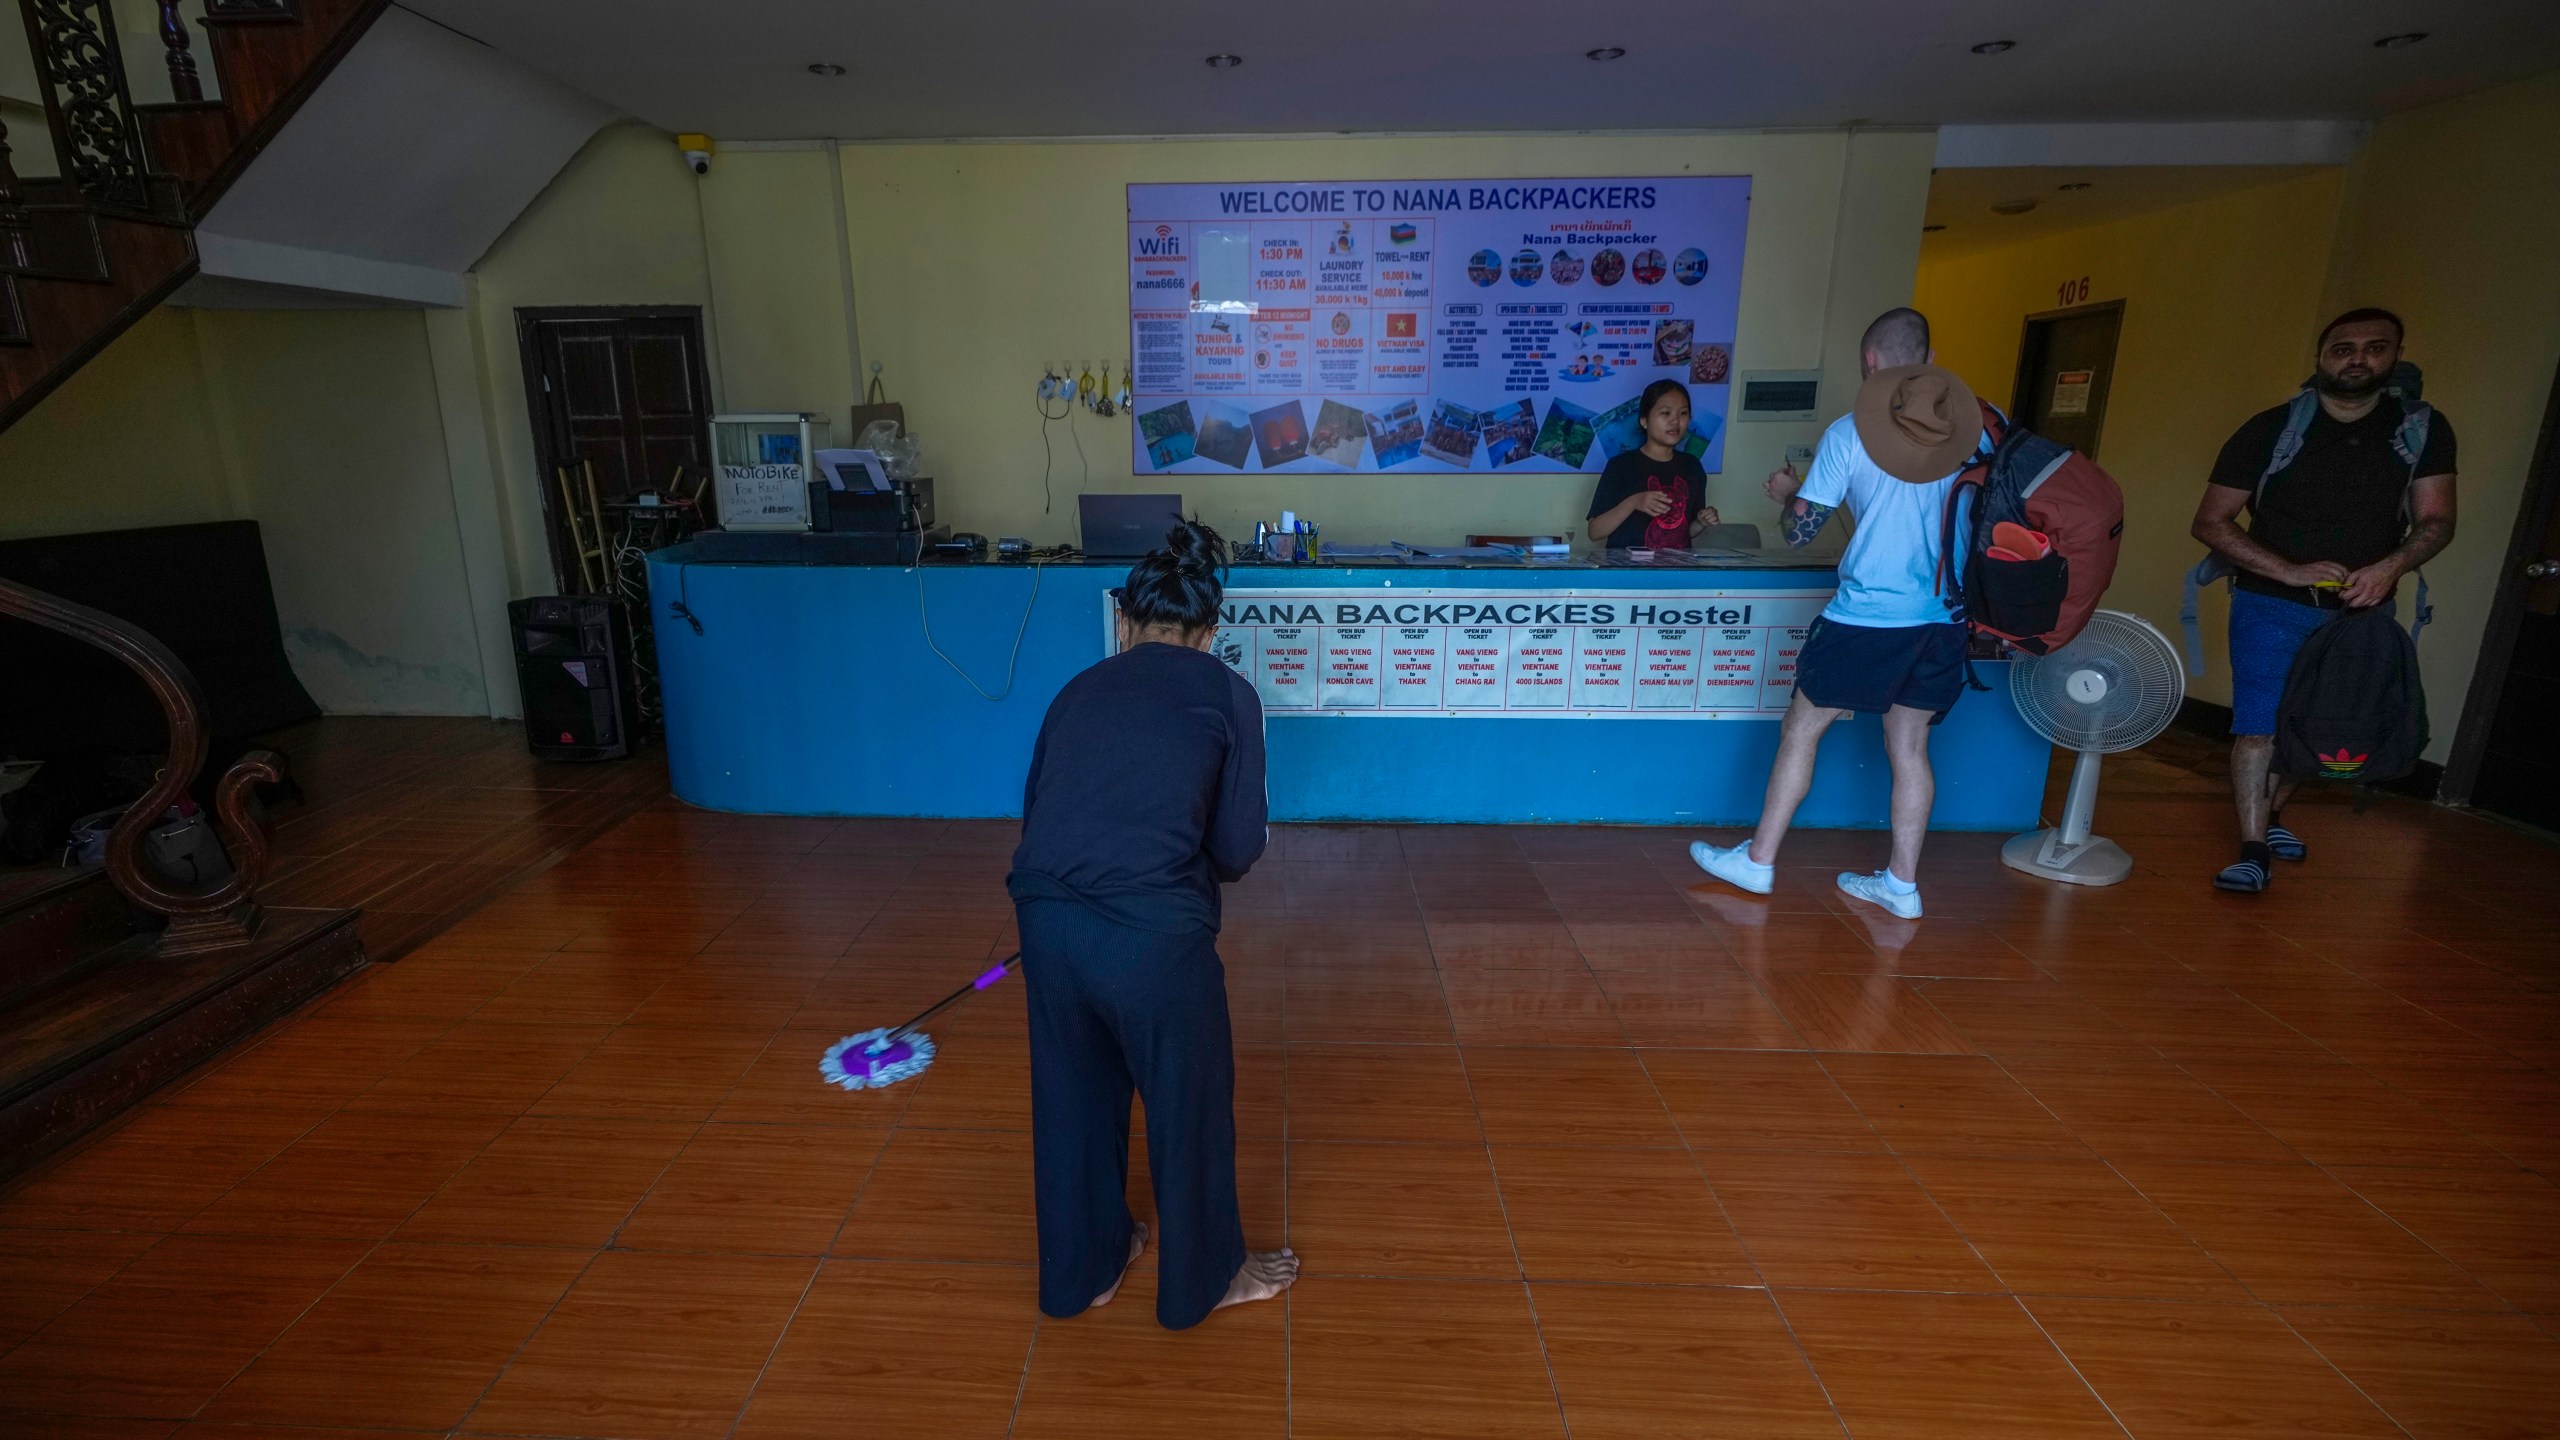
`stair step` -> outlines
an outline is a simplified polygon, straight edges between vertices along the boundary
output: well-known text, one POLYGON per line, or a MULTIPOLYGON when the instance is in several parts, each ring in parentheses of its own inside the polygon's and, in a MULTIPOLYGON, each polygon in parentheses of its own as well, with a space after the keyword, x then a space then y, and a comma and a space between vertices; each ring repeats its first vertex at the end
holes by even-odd
POLYGON ((139 107, 146 154, 153 169, 176 177, 189 190, 213 174, 233 152, 239 129, 229 109, 218 101, 205 105, 139 107))
POLYGON ((33 993, 64 982, 133 934, 127 905, 98 866, 80 868, 22 871, 0 878, 0 1015, 33 993))
POLYGON ((110 281, 106 248, 96 216, 81 206, 58 204, 26 205, 21 211, 33 262, 25 267, 12 266, 0 255, 0 274, 98 284, 110 281))
POLYGON ((72 979, 0 1012, 0 1175, 25 1167, 365 966, 353 910, 273 910, 253 945, 215 955, 173 958, 157 954, 155 936, 136 936, 112 946, 72 979))

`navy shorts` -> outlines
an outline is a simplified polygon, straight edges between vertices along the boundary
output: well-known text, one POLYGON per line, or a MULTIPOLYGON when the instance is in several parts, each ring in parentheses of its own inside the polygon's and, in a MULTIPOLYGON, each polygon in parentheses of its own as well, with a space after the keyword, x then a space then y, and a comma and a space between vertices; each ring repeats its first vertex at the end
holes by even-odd
POLYGON ((1850 625, 1823 616, 1814 623, 1797 663, 1797 689, 1811 704, 1878 715, 1897 705, 1929 711, 1939 719, 1955 704, 1964 689, 1966 626, 1952 623, 1929 623, 1906 627, 1881 628, 1850 625))
MULTIPOLYGON (((2228 641, 2232 672, 2232 734, 2236 736, 2271 736, 2276 732, 2279 708, 2294 660, 2311 634, 2345 613, 2341 607, 2308 605, 2235 587, 2231 595, 2228 641)), ((2387 613, 2396 614, 2396 603, 2386 600, 2387 613)))

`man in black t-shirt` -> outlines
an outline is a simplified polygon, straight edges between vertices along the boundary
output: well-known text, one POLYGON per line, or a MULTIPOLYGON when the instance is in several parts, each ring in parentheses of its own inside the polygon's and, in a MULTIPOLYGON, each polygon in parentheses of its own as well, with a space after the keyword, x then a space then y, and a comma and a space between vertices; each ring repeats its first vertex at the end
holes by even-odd
POLYGON ((2232 669, 2232 780, 2242 839, 2242 858, 2216 876, 2217 887, 2250 893, 2266 888, 2270 857, 2300 861, 2307 853, 2302 840, 2277 822, 2294 782, 2271 777, 2276 711, 2294 658, 2309 635, 2344 609, 2390 605, 2401 577, 2441 551, 2454 536, 2456 445, 2453 428, 2440 411, 2427 414, 2422 437, 2410 423, 2414 391, 2406 399, 2393 381, 2402 353, 2403 323, 2387 310, 2361 309, 2342 314, 2321 333, 2306 419, 2294 401, 2254 415, 2224 444, 2192 524, 2192 534, 2237 568, 2229 634, 2232 669), (2300 448, 2277 469, 2278 455, 2295 437, 2300 448))

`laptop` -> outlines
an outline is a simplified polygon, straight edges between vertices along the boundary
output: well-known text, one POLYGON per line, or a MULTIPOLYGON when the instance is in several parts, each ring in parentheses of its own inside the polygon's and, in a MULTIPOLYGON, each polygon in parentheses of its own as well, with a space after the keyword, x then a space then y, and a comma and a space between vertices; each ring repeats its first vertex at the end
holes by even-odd
POLYGON ((1085 493, 1078 495, 1082 550, 1088 558, 1101 560, 1136 559, 1164 546, 1168 532, 1182 517, 1182 497, 1177 494, 1125 494, 1085 493))

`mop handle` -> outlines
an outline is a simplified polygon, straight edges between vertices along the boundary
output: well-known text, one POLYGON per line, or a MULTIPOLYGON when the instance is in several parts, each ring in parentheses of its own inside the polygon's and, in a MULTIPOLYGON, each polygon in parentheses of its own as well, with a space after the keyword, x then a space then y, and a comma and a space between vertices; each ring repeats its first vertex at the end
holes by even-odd
POLYGON ((1017 952, 908 1021, 885 1034, 875 1045, 882 1047, 903 1039, 931 1018, 976 992, 990 988, 1004 979, 1021 960, 1021 954, 1017 952))

